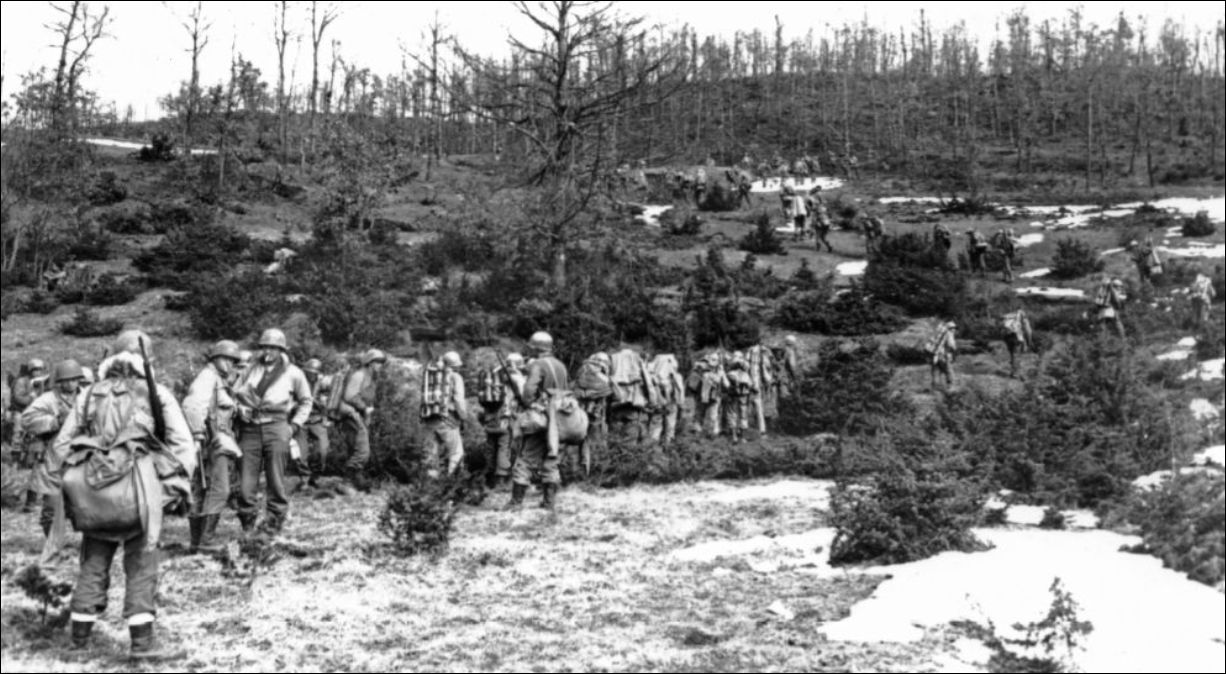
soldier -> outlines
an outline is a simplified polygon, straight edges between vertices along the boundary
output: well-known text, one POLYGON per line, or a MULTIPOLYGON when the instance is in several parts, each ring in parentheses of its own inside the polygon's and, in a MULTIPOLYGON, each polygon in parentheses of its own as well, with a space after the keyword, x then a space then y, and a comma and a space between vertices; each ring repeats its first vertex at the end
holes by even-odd
POLYGON ((667 446, 673 443, 676 435, 676 430, 685 399, 685 388, 676 358, 673 354, 659 354, 650 361, 647 367, 649 374, 653 377, 658 393, 657 402, 650 412, 648 423, 648 435, 649 441, 667 446))
POLYGON ((1033 351, 1033 345, 1031 325, 1025 311, 1020 309, 1014 312, 1006 314, 1002 317, 1002 325, 1004 332, 1004 341, 1010 356, 1010 370, 1012 378, 1017 376, 1016 356, 1017 352, 1033 351))
POLYGON ((775 394, 775 379, 773 359, 770 351, 766 346, 759 344, 750 348, 746 356, 747 369, 753 384, 747 404, 747 411, 752 414, 759 437, 767 437, 766 419, 769 411, 770 417, 774 417, 773 411, 777 405, 777 400, 772 399, 775 394))
POLYGON ((1163 266, 1151 239, 1147 237, 1141 245, 1135 240, 1130 241, 1126 247, 1132 257, 1133 261, 1137 268, 1140 280, 1144 283, 1152 283, 1153 276, 1160 276, 1163 272, 1163 266))
POLYGON ((441 370, 429 370, 423 376, 423 382, 427 389, 422 398, 422 418, 425 435, 423 451, 431 478, 438 475, 437 467, 441 449, 445 458, 447 475, 452 475, 458 470, 464 458, 462 431, 467 415, 467 407, 464 381, 458 371, 463 365, 458 352, 450 351, 441 358, 441 370), (436 372, 438 377, 437 384, 432 378, 436 372))
POLYGON ((815 247, 819 252, 822 245, 826 246, 828 252, 833 252, 833 249, 827 238, 831 230, 831 222, 826 205, 819 193, 821 188, 817 185, 811 192, 806 204, 812 216, 816 238, 815 247))
POLYGON ((53 487, 61 490, 75 526, 83 535, 78 575, 70 606, 72 649, 80 652, 89 648, 93 626, 107 606, 111 564, 119 546, 123 545, 125 585, 123 614, 129 626, 132 659, 153 661, 181 657, 185 654, 160 647, 154 633, 160 553, 158 547, 164 512, 184 512, 190 500, 190 477, 197 463, 190 431, 177 401, 166 387, 157 384, 152 391, 147 383, 148 364, 140 354, 143 346, 147 354, 152 346, 144 332, 130 330, 118 335, 114 354, 99 367, 99 380, 78 396, 44 462, 53 487), (121 454, 132 458, 131 474, 138 483, 136 509, 119 508, 108 502, 104 488, 95 488, 86 475, 113 462, 121 454), (99 461, 104 451, 108 459, 99 461))
POLYGON ((796 194, 793 185, 788 181, 781 191, 781 198, 785 221, 791 223, 794 229, 793 240, 802 240, 807 234, 807 221, 808 213, 806 207, 805 200, 796 194))
MULTIPOLYGON (((543 484, 543 497, 541 507, 554 509, 561 480, 557 445, 552 446, 545 427, 530 433, 524 432, 520 458, 514 466, 512 493, 507 509, 513 509, 521 506, 534 473, 539 473, 543 484)), ((567 372, 564 365, 553 356, 553 338, 546 332, 537 332, 529 339, 529 345, 536 357, 528 363, 524 388, 524 402, 531 411, 540 413, 546 411, 550 389, 565 389, 569 387, 567 372)))
POLYGON ((980 237, 976 230, 972 229, 966 232, 967 238, 967 253, 969 260, 971 272, 983 277, 985 273, 984 259, 988 249, 988 243, 980 237))
POLYGON ((369 426, 375 410, 376 378, 386 365, 388 359, 386 353, 378 349, 370 349, 362 355, 359 367, 349 372, 344 381, 333 384, 343 386, 338 411, 338 426, 351 451, 345 466, 346 475, 355 488, 364 491, 370 490, 364 471, 371 455, 369 436, 369 426))
POLYGON ((285 486, 285 469, 290 457, 290 442, 308 419, 313 402, 310 386, 301 370, 290 362, 286 337, 282 331, 272 328, 264 331, 259 340, 259 356, 235 386, 238 420, 238 443, 242 454, 239 505, 239 519, 244 532, 254 531, 257 517, 256 493, 261 473, 266 479, 266 515, 260 530, 269 535, 277 535, 283 527, 290 506, 285 486))
POLYGON ((733 353, 728 359, 726 366, 726 385, 723 392, 722 405, 724 413, 724 424, 735 444, 743 441, 744 431, 748 429, 748 419, 750 400, 757 392, 749 368, 748 361, 740 351, 733 353))
POLYGON ((574 392, 589 420, 589 430, 588 437, 580 447, 580 458, 584 465, 588 465, 593 447, 600 449, 607 447, 608 430, 607 415, 612 392, 611 374, 612 370, 612 360, 606 352, 599 352, 586 359, 579 369, 574 382, 574 392))
POLYGON ((1199 330, 1208 323, 1211 303, 1216 296, 1216 292, 1210 279, 1205 275, 1198 273, 1193 283, 1189 289, 1189 296, 1192 304, 1194 327, 1199 330))
POLYGON ((942 223, 936 223, 933 228, 933 245, 939 255, 948 256, 948 252, 952 247, 952 232, 942 223))
POLYGON ((701 207, 706 195, 708 175, 704 167, 698 167, 695 172, 695 177, 693 187, 694 203, 695 207, 701 207))
POLYGON ((877 253, 879 249, 880 243, 884 235, 884 224, 881 218, 875 215, 870 215, 865 219, 863 229, 865 240, 866 256, 871 257, 877 253))
POLYGON ((787 397, 797 390, 799 379, 799 347, 797 338, 793 335, 787 335, 784 340, 780 362, 781 397, 787 397))
POLYGON ((328 428, 331 424, 325 413, 325 403, 331 395, 334 377, 322 374, 322 362, 316 358, 310 358, 302 368, 312 392, 312 397, 315 402, 312 406, 311 412, 297 439, 301 451, 304 455, 297 468, 307 477, 307 483, 311 486, 317 486, 317 477, 326 470, 330 441, 328 428))
POLYGON ((956 324, 952 321, 941 324, 926 347, 930 357, 930 368, 931 384, 935 389, 938 372, 943 375, 947 387, 951 387, 953 383, 952 366, 957 354, 956 331, 956 324))
POLYGON ((254 352, 242 348, 239 352, 239 358, 231 378, 231 384, 236 383, 250 368, 254 362, 254 352))
POLYGON ((1125 333, 1120 314, 1123 308, 1124 295, 1122 282, 1117 279, 1111 279, 1108 275, 1103 274, 1095 293, 1095 304, 1097 308, 1097 319, 1101 327, 1106 328, 1109 324, 1119 337, 1123 338, 1125 333))
POLYGON ((518 353, 511 352, 505 357, 505 373, 501 365, 482 372, 478 382, 478 402, 482 405, 481 422, 487 436, 487 468, 493 479, 493 489, 500 491, 509 486, 513 457, 511 442, 511 425, 518 410, 518 398, 522 393, 524 379, 523 370, 523 357, 518 353))
POLYGON ((1002 280, 1006 283, 1012 283, 1013 279, 1012 265, 1015 256, 1018 242, 1013 229, 1009 228, 998 231, 994 238, 994 244, 996 248, 1001 254, 1003 259, 1002 280))
MULTIPOLYGON (((26 441, 21 419, 24 411, 42 392, 38 383, 45 378, 47 366, 42 359, 34 358, 20 368, 18 376, 12 384, 8 410, 13 420, 13 446, 18 448, 21 458, 20 464, 25 467, 32 467, 33 463, 26 460, 26 441)), ((27 501, 22 512, 31 512, 37 500, 37 494, 27 493, 27 501)))
POLYGON ((26 456, 31 468, 27 490, 27 500, 22 512, 28 512, 40 496, 42 500, 39 522, 45 536, 49 535, 54 517, 55 499, 59 498, 58 490, 53 487, 44 464, 45 451, 50 448, 76 400, 84 375, 83 368, 74 360, 66 360, 57 364, 52 375, 54 388, 41 394, 30 403, 22 413, 22 425, 25 431, 27 445, 26 456))
POLYGON ((728 384, 719 353, 713 353, 696 363, 687 382, 688 387, 695 400, 695 410, 692 422, 691 431, 695 433, 705 432, 711 438, 719 437, 721 430, 720 411, 723 392, 728 384))
POLYGON ((194 495, 192 514, 189 518, 190 548, 191 552, 219 553, 223 547, 216 539, 216 530, 230 496, 232 477, 242 453, 235 437, 233 424, 236 405, 229 383, 238 363, 239 347, 234 341, 222 340, 213 345, 207 353, 208 362, 195 378, 182 402, 183 414, 199 452, 201 478, 192 480, 194 495))

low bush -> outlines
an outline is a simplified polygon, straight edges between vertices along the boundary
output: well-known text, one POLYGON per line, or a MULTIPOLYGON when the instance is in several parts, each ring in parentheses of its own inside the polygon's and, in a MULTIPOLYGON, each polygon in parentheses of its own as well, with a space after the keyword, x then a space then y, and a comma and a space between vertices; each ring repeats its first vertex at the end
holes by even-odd
POLYGON ((901 311, 892 306, 881 304, 871 297, 865 294, 859 284, 834 296, 829 286, 820 286, 814 290, 789 294, 781 301, 774 317, 775 324, 786 329, 802 332, 841 336, 864 336, 894 332, 903 328, 907 322, 901 311))
POLYGON ((42 290, 35 290, 26 297, 24 301, 20 303, 20 312, 48 315, 61 305, 57 296, 53 293, 42 290))
POLYGON ((87 192, 86 197, 90 204, 94 206, 105 206, 118 203, 126 199, 128 195, 127 188, 118 182, 117 175, 112 171, 103 171, 97 177, 87 192))
POLYGON ((787 252, 782 239, 775 232, 769 216, 766 212, 761 212, 757 218, 755 224, 755 229, 745 235, 740 242, 739 248, 744 251, 759 255, 786 255, 787 252))
POLYGON ((926 234, 910 232, 904 234, 883 237, 872 257, 871 262, 889 265, 937 270, 953 270, 953 266, 947 254, 934 246, 932 238, 926 234))
POLYGON ((938 210, 943 214, 970 215, 982 215, 994 213, 997 206, 990 202, 986 195, 978 194, 973 194, 965 198, 953 197, 941 203, 938 210))
POLYGON ((448 549, 458 510, 465 500, 468 481, 458 473, 456 476, 432 480, 423 478, 411 485, 393 487, 387 495, 385 506, 379 517, 378 530, 391 540, 393 552, 405 556, 424 554, 436 557, 444 555, 448 549))
POLYGON ((864 279, 864 290, 876 300, 899 307, 912 316, 939 316, 952 318, 961 315, 968 298, 966 277, 956 272, 913 266, 907 266, 871 261, 868 265, 864 279))
POLYGON ((151 138, 150 145, 141 147, 137 154, 137 160, 144 162, 167 162, 172 161, 175 157, 174 146, 174 142, 169 134, 161 133, 154 133, 151 138))
POLYGON ((114 274, 102 274, 96 281, 92 287, 85 291, 83 298, 86 304, 97 306, 113 306, 126 304, 135 300, 140 291, 137 284, 129 280, 120 281, 114 274))
POLYGON ((67 244, 67 255, 74 260, 105 260, 109 259, 113 242, 113 236, 103 228, 81 223, 68 235, 67 244))
POLYGON ((737 210, 739 201, 738 194, 735 188, 729 186, 722 181, 715 183, 708 188, 702 201, 698 206, 699 210, 707 212, 725 212, 737 210))
POLYGON ((1057 241, 1057 250, 1052 259, 1050 276, 1057 279, 1069 280, 1100 272, 1104 269, 1105 264, 1096 251, 1087 243, 1079 239, 1065 238, 1057 241))
POLYGON ((785 434, 805 436, 821 433, 836 433, 843 436, 875 433, 884 419, 896 415, 906 415, 910 409, 910 404, 889 385, 895 369, 880 352, 878 343, 869 337, 840 343, 824 342, 819 351, 816 366, 802 374, 794 394, 779 403, 779 428, 785 434))
POLYGON ((263 326, 275 324, 288 308, 275 282, 256 270, 244 273, 212 279, 202 278, 196 282, 180 305, 187 308, 190 322, 196 335, 202 339, 212 340, 223 339, 239 339, 263 326))
POLYGON ((76 337, 98 337, 114 335, 120 332, 124 328, 124 323, 117 319, 102 319, 93 311, 83 307, 77 309, 72 320, 60 325, 60 331, 64 334, 76 337))
POLYGON ((1181 234, 1185 237, 1200 237, 1211 236, 1216 233, 1216 226, 1209 217, 1207 211, 1201 211, 1197 212, 1194 216, 1184 218, 1181 227, 1181 234))
POLYGON ((133 266, 148 275, 152 285, 179 290, 190 290, 198 275, 212 277, 220 276, 231 270, 239 262, 250 245, 250 239, 244 234, 230 227, 212 222, 171 228, 158 245, 139 254, 133 261, 133 266))
POLYGON ((1155 491, 1133 493, 1110 517, 1139 527, 1144 550, 1162 559, 1165 566, 1188 574, 1191 579, 1216 587, 1226 579, 1226 483, 1221 475, 1189 474, 1175 479, 1155 491))

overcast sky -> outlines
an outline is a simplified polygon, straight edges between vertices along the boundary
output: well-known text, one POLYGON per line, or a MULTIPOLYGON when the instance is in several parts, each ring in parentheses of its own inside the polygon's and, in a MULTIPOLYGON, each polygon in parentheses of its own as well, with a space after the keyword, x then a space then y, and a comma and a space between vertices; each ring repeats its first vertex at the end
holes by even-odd
MULTIPOLYGON (((826 26, 867 20, 870 25, 893 30, 916 25, 922 8, 937 29, 964 21, 972 34, 989 40, 1005 16, 1018 7, 1025 7, 1033 22, 1066 16, 1073 2, 885 2, 834 3, 824 2, 649 2, 625 0, 617 3, 621 13, 675 28, 687 23, 703 34, 730 36, 736 31, 758 28, 773 34, 775 14, 783 17, 785 39, 800 38, 811 29, 821 35, 826 26)), ((504 53, 507 33, 535 38, 531 25, 514 11, 510 2, 340 2, 341 14, 324 38, 340 40, 342 57, 382 75, 399 71, 402 47, 421 54, 423 29, 436 12, 446 31, 470 49, 493 55, 504 53)), ((97 43, 84 84, 106 101, 115 101, 120 112, 130 103, 138 120, 163 114, 156 101, 189 77, 190 63, 185 32, 180 24, 195 2, 117 2, 89 4, 111 6, 110 37, 97 43)), ((204 1, 204 12, 211 27, 201 66, 202 85, 217 83, 226 76, 232 46, 261 69, 268 81, 275 82, 276 60, 272 22, 275 2, 236 2, 204 1)), ((45 25, 56 20, 56 14, 45 2, 3 2, 0 29, 3 55, 5 99, 19 86, 21 75, 40 66, 55 66, 54 35, 45 25)), ((1204 2, 1092 2, 1083 8, 1087 21, 1107 26, 1121 10, 1132 20, 1143 16, 1154 29, 1170 18, 1192 29, 1210 30, 1226 16, 1226 4, 1220 0, 1204 2)), ((292 2, 289 21, 293 36, 287 63, 298 86, 310 80, 309 2, 292 2)), ((331 59, 326 52, 320 68, 331 59)))

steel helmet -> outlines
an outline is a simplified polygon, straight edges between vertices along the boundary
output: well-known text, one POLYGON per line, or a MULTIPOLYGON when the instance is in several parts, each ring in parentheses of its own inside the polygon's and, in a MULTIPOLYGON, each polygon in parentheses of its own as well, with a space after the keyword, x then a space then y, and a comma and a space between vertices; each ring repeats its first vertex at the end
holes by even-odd
POLYGON ((234 341, 228 340, 221 340, 210 347, 206 355, 209 360, 220 357, 230 359, 236 362, 240 361, 240 350, 238 345, 234 341))
POLYGON ((505 359, 507 364, 513 367, 521 367, 524 363, 524 358, 519 352, 509 352, 505 359))
POLYGON ((306 372, 316 374, 321 373, 322 367, 322 362, 316 358, 311 358, 306 361, 302 369, 306 372))
POLYGON ((152 342, 148 334, 141 330, 135 329, 124 331, 117 336, 115 341, 111 350, 113 354, 126 353, 130 353, 140 355, 142 342, 146 350, 152 350, 152 342))
POLYGON ((80 364, 76 360, 68 359, 58 363, 55 367, 53 379, 57 383, 62 381, 78 379, 84 379, 84 372, 80 364))
POLYGON ((532 335, 529 341, 529 346, 538 351, 549 351, 553 349, 553 338, 547 332, 539 331, 532 335))
POLYGON ((38 370, 46 370, 47 368, 46 362, 44 360, 37 358, 32 358, 27 365, 27 369, 31 372, 38 370))
POLYGON ((283 331, 275 328, 269 328, 262 333, 258 342, 259 347, 277 348, 283 351, 288 351, 288 346, 287 339, 283 331))
POLYGON ((460 355, 454 351, 450 351, 445 353, 442 360, 445 366, 452 368, 460 368, 462 365, 462 361, 460 355))
POLYGON ((387 362, 388 358, 385 352, 379 349, 369 349, 362 357, 361 361, 363 365, 368 365, 377 362, 387 362))

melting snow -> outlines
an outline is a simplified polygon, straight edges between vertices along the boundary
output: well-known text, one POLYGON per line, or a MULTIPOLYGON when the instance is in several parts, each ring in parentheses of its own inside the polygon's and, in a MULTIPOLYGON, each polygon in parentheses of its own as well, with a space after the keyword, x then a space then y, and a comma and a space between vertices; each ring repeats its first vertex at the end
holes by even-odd
MULTIPOLYGON (((716 540, 673 551, 670 556, 674 561, 689 562, 710 562, 720 557, 770 553, 808 553, 817 557, 817 550, 828 551, 835 534, 834 528, 820 528, 797 534, 772 537, 762 535, 740 540, 716 540)), ((828 552, 815 559, 809 559, 808 562, 821 564, 827 566, 828 552)))
POLYGON ((1194 455, 1191 460, 1194 465, 1202 466, 1211 465, 1221 467, 1226 466, 1226 445, 1217 445, 1206 449, 1194 455))
MULTIPOLYGON (((1132 483, 1134 488, 1141 491, 1150 491, 1158 488, 1171 479, 1175 473, 1171 470, 1167 469, 1158 471, 1136 478, 1132 483)), ((1204 466, 1194 466, 1189 468, 1181 468, 1179 472, 1183 475, 1197 474, 1208 475, 1221 475, 1220 468, 1204 466)))
POLYGON ((866 270, 868 261, 852 261, 838 264, 836 267, 837 273, 842 276, 863 276, 866 270))
POLYGON ((903 203, 932 203, 939 204, 944 200, 940 197, 921 196, 923 197, 887 197, 879 198, 878 202, 883 205, 903 203))
POLYGON ((1050 268, 1041 268, 1020 274, 1020 278, 1040 278, 1048 275, 1052 272, 1050 268))
POLYGON ((1180 248, 1159 247, 1158 251, 1173 257, 1192 257, 1215 258, 1226 258, 1226 244, 1206 245, 1193 245, 1197 242, 1191 242, 1190 247, 1180 248))
POLYGON ((820 185, 823 190, 836 189, 844 184, 844 180, 826 176, 818 176, 803 179, 783 178, 766 178, 753 182, 751 188, 751 192, 777 192, 782 190, 785 181, 793 185, 798 192, 802 191, 807 192, 820 185))
MULTIPOLYGON (((1047 508, 1029 505, 1014 505, 1007 508, 1005 513, 1006 521, 1011 524, 1030 526, 1038 526, 1043 520, 1047 508)), ((1073 529, 1096 529, 1099 524, 1099 519, 1092 512, 1085 510, 1070 510, 1066 511, 1060 511, 1064 518, 1066 528, 1073 529)))
POLYGON ((1110 248, 1099 253, 1100 257, 1105 257, 1111 255, 1119 254, 1125 252, 1126 249, 1122 248, 1110 248))
MULTIPOLYGON (((138 142, 96 138, 85 138, 83 142, 99 146, 133 150, 139 150, 150 145, 138 142)), ((218 152, 214 149, 206 149, 194 148, 189 151, 193 155, 214 155, 218 152)))
POLYGON ((1034 287, 1026 287, 1022 288, 1015 288, 1014 293, 1020 296, 1031 296, 1044 298, 1054 300, 1085 300, 1087 297, 1085 290, 1066 288, 1034 287))
POLYGON ((1026 247, 1040 243, 1044 240, 1044 234, 1040 233, 1033 233, 1029 234, 1025 234, 1018 238, 1017 246, 1022 247, 1026 247))
POLYGON ((1217 359, 1200 363, 1198 369, 1189 372, 1183 375, 1180 379, 1187 380, 1198 378, 1203 381, 1212 381, 1224 379, 1223 368, 1226 359, 1217 359))
POLYGON ((673 205, 644 205, 642 213, 635 216, 636 220, 648 226, 660 227, 659 217, 665 212, 672 209, 673 205))
MULTIPOLYGON (((1150 202, 1153 207, 1191 217, 1200 211, 1206 211, 1212 221, 1220 223, 1226 221, 1226 196, 1207 199, 1183 198, 1171 198, 1150 202)), ((1121 204, 1119 208, 1129 208, 1134 209, 1138 208, 1143 204, 1138 203, 1121 204)))
POLYGON ((1084 671, 1140 671, 1221 672, 1223 659, 1222 639, 1226 636, 1226 597, 1212 588, 1186 579, 1184 575, 1164 568, 1155 557, 1119 552, 1121 545, 1137 543, 1139 539, 1104 531, 1089 532, 980 530, 975 533, 997 547, 982 553, 946 553, 915 563, 884 567, 893 577, 881 584, 871 598, 854 606, 849 617, 818 628, 829 638, 848 641, 916 641, 923 637, 923 628, 941 626, 955 620, 991 621, 1000 629, 1042 620, 1053 599, 1048 589, 1057 576, 1080 607, 1080 617, 1093 623, 1093 632, 1084 638, 1084 651, 1073 654, 1074 664, 1084 671))

